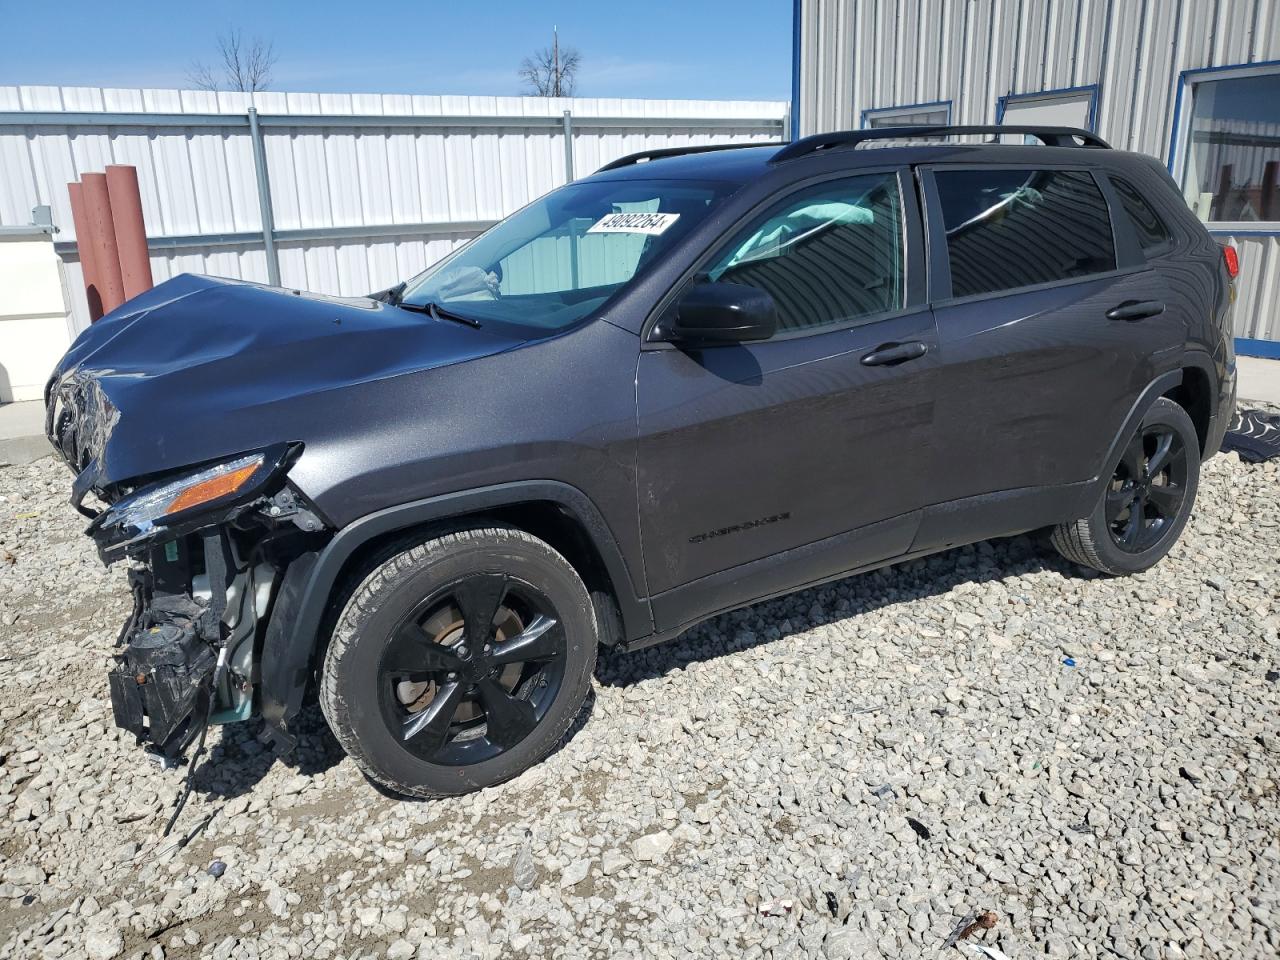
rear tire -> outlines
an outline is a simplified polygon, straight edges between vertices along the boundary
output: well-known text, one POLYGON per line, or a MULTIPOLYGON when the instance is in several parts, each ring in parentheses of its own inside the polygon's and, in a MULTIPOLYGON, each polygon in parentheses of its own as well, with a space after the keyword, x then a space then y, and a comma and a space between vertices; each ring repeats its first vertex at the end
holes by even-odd
POLYGON ((321 708, 338 741, 367 776, 395 793, 425 798, 459 795, 508 780, 547 756, 573 722, 589 691, 597 653, 598 627, 588 591, 568 561, 545 542, 513 527, 495 525, 442 533, 402 550, 376 566, 355 590, 337 622, 323 664, 320 688, 321 708))
POLYGON ((1162 559, 1177 541, 1190 516, 1198 488, 1200 449, 1196 428, 1185 410, 1171 399, 1158 397, 1126 444, 1089 516, 1055 527, 1050 540, 1061 555, 1072 562, 1113 575, 1127 575, 1145 571, 1162 559))

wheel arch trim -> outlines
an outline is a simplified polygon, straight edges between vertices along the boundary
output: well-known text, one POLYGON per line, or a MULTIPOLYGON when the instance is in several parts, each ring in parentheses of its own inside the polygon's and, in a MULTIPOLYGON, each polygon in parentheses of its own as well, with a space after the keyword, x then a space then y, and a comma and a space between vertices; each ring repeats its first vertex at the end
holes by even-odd
POLYGON ((332 590, 352 556, 372 539, 433 521, 443 521, 495 509, 549 500, 567 510, 591 539, 606 568, 628 631, 652 632, 652 624, 647 599, 635 591, 635 583, 609 526, 592 500, 578 488, 560 481, 535 480, 510 482, 446 494, 385 508, 360 518, 342 528, 322 550, 303 596, 301 618, 292 639, 313 642, 332 590))
POLYGON ((1138 427, 1155 400, 1184 383, 1184 369, 1188 367, 1202 368, 1209 376, 1211 384, 1217 380, 1211 362, 1207 355, 1187 353, 1176 368, 1167 371, 1154 378, 1139 394, 1109 445, 1099 465, 1099 470, 1086 487, 1078 508, 1081 516, 1088 514, 1108 482, 1128 438, 1138 427))
MULTIPOLYGON (((435 521, 445 521, 503 507, 550 501, 566 510, 588 536, 599 555, 612 584, 626 638, 653 633, 653 623, 647 598, 637 594, 630 571, 611 531, 595 504, 580 489, 559 481, 537 480, 511 482, 451 493, 391 507, 365 515, 342 528, 316 556, 300 588, 293 629, 277 631, 264 645, 263 661, 280 656, 296 662, 303 652, 310 663, 320 639, 320 632, 334 590, 357 551, 377 538, 435 521)), ((269 689, 264 682, 263 700, 287 704, 301 703, 299 690, 269 689)), ((285 708, 273 724, 286 727, 297 709, 285 708)), ((297 684, 296 670, 280 676, 280 682, 292 686, 297 684)))

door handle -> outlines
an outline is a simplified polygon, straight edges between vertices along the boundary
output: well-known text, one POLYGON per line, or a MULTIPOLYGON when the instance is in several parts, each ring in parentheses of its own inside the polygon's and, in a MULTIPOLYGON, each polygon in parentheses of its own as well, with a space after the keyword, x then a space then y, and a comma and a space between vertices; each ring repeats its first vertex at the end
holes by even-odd
POLYGON ((923 356, 928 352, 928 347, 925 343, 918 341, 884 344, 861 358, 861 363, 866 366, 887 365, 894 365, 906 362, 923 356))
POLYGON ((1114 307, 1106 313, 1106 317, 1111 320, 1118 320, 1133 321, 1160 315, 1165 311, 1165 303, 1158 301, 1147 301, 1127 300, 1114 307))

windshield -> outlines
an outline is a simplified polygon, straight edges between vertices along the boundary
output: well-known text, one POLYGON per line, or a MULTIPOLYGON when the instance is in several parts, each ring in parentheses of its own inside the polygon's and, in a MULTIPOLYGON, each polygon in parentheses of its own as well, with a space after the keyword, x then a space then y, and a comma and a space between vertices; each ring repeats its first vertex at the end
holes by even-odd
POLYGON ((548 194, 508 218, 409 282, 399 300, 415 308, 433 304, 481 325, 490 320, 552 331, 562 329, 587 317, 646 266, 697 225, 737 185, 689 180, 623 180, 574 183, 548 194))

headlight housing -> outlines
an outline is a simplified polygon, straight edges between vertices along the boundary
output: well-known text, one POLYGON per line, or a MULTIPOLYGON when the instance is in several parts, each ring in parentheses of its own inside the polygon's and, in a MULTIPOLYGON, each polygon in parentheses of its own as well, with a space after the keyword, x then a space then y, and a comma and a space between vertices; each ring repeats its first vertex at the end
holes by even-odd
POLYGON ((290 445, 281 444, 266 449, 233 457, 192 471, 174 478, 143 486, 123 497, 97 517, 86 531, 98 541, 103 551, 117 555, 131 545, 155 536, 159 530, 177 536, 196 528, 223 522, 244 505, 267 494, 293 458, 290 445))

